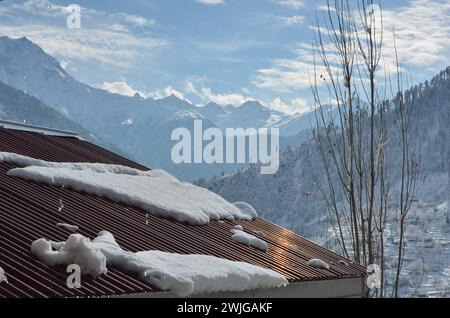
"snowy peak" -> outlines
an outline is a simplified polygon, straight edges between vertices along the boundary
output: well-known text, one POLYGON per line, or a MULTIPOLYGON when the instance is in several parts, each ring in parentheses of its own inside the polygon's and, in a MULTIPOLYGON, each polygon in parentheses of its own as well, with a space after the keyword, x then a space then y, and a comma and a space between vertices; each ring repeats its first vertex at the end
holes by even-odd
POLYGON ((52 72, 54 75, 64 77, 68 75, 57 60, 45 53, 43 49, 25 37, 16 39, 12 39, 6 36, 0 36, 0 61, 9 63, 3 63, 2 67, 11 68, 20 73, 16 74, 19 76, 22 70, 31 69, 36 72, 45 73, 45 75, 50 76, 52 72))
POLYGON ((205 118, 202 115, 195 111, 189 110, 182 110, 180 111, 175 112, 174 117, 180 119, 186 119, 197 120, 201 120, 205 118))
POLYGON ((198 106, 196 110, 199 113, 203 116, 210 119, 213 123, 217 125, 220 121, 224 119, 229 113, 224 107, 216 103, 212 102, 211 102, 203 106, 198 106))
POLYGON ((238 108, 243 109, 247 109, 245 110, 251 109, 258 110, 262 109, 266 109, 266 107, 265 107, 258 102, 256 101, 246 101, 238 108))
POLYGON ((228 128, 258 128, 267 127, 274 112, 255 101, 248 101, 238 107, 235 107, 231 113, 218 123, 219 127, 223 129, 228 128))
POLYGON ((163 106, 169 109, 179 110, 182 109, 188 109, 192 107, 190 103, 185 100, 181 99, 176 96, 172 94, 164 98, 160 99, 157 100, 159 105, 163 106))
MULTIPOLYGON (((191 166, 173 166, 170 158, 171 132, 174 128, 183 127, 192 130, 194 119, 202 119, 204 129, 211 127, 226 128, 252 128, 273 127, 289 116, 269 109, 257 101, 248 101, 239 106, 226 105, 222 106, 211 102, 202 107, 196 106, 185 100, 173 95, 160 99, 143 98, 137 95, 130 97, 116 94, 81 83, 65 72, 59 63, 27 38, 13 39, 6 37, 0 37, 0 81, 25 93, 36 98, 74 122, 82 123, 83 126, 105 140, 116 144, 139 161, 149 166, 164 168, 182 178, 189 174, 191 180, 198 177, 208 175, 199 170, 207 170, 211 167, 202 167, 195 173, 191 166)), ((280 132, 282 136, 284 128, 280 126, 280 132)), ((295 126, 289 130, 296 133, 295 126)), ((6 112, 0 106, 0 113, 6 112)))

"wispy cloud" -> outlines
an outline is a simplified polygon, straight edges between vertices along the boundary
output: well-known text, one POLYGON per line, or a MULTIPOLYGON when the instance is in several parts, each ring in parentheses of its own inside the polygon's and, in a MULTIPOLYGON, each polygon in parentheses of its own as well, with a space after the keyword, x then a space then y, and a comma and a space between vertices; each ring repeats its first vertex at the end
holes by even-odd
POLYGON ((293 15, 295 16, 287 17, 280 17, 280 18, 286 25, 291 26, 302 24, 304 23, 306 17, 298 15, 293 15))
POLYGON ((137 26, 144 27, 148 26, 148 27, 156 25, 157 23, 155 19, 149 19, 141 16, 130 14, 122 13, 118 13, 116 14, 112 14, 111 13, 110 18, 121 20, 126 23, 131 24, 137 26))
MULTIPOLYGON (((186 93, 194 95, 201 98, 205 102, 213 102, 223 106, 228 105, 232 105, 237 107, 248 101, 257 100, 257 99, 251 96, 251 91, 246 88, 240 90, 245 93, 245 95, 235 92, 219 93, 215 92, 210 88, 205 86, 205 81, 204 77, 199 79, 190 79, 186 80, 184 90, 186 93)), ((310 110, 309 105, 305 99, 299 98, 294 98, 286 101, 279 97, 277 97, 268 102, 259 100, 265 107, 286 114, 302 113, 310 110)))
POLYGON ((28 0, 23 2, 8 3, 8 11, 1 13, 2 17, 0 21, 0 33, 15 38, 25 36, 40 46, 48 53, 62 60, 70 61, 76 59, 84 61, 94 61, 119 67, 129 68, 134 67, 133 61, 140 56, 168 45, 167 40, 146 36, 139 36, 135 33, 129 32, 131 28, 137 27, 141 28, 154 26, 157 21, 150 19, 125 13, 110 13, 81 7, 81 14, 82 27, 78 29, 69 29, 66 25, 66 20, 69 15, 67 7, 53 4, 47 0, 28 0))
POLYGON ((259 69, 253 77, 252 82, 254 85, 261 89, 270 89, 279 92, 288 93, 301 88, 306 88, 310 86, 310 79, 314 72, 314 65, 310 60, 312 56, 312 52, 302 51, 298 51, 296 59, 280 59, 273 61, 273 65, 271 67, 259 69))
POLYGON ((287 103, 281 98, 280 97, 276 97, 275 99, 271 101, 268 105, 269 108, 289 115, 297 113, 304 113, 311 110, 310 106, 309 106, 307 101, 305 99, 299 98, 292 99, 287 103))
POLYGON ((396 40, 400 56, 401 62, 407 65, 420 66, 431 66, 437 62, 448 62, 450 59, 450 25, 448 17, 450 16, 450 1, 446 0, 442 1, 414 0, 406 7, 396 10, 385 10, 383 13, 383 20, 385 27, 385 38, 384 42, 388 57, 393 58, 394 51, 393 38, 393 32, 395 29, 396 40))
POLYGON ((120 24, 115 24, 117 23, 113 24, 110 27, 111 30, 114 31, 126 32, 130 32, 129 28, 124 25, 120 24))
POLYGON ((155 99, 159 99, 167 97, 172 95, 180 99, 185 100, 189 102, 189 101, 185 96, 183 93, 176 89, 171 86, 167 86, 167 87, 147 94, 147 98, 148 97, 155 99))
MULTIPOLYGON (((396 41, 401 62, 405 68, 432 67, 438 63, 437 71, 450 60, 450 25, 447 18, 450 14, 450 2, 434 0, 430 1, 422 0, 412 0, 405 6, 393 9, 387 9, 383 11, 384 36, 383 43, 383 55, 384 61, 391 72, 393 72, 395 63, 394 37, 393 33, 395 29, 396 41)), ((258 69, 252 77, 252 83, 259 88, 272 90, 286 93, 310 87, 310 78, 314 71, 313 50, 312 45, 302 41, 294 52, 294 58, 273 60, 271 65, 265 68, 258 69)), ((318 66, 318 73, 324 73, 323 67, 318 66)), ((328 45, 328 52, 333 55, 333 49, 328 45)))
POLYGON ((138 94, 142 97, 146 97, 145 93, 134 89, 125 81, 119 81, 117 82, 105 82, 100 85, 99 84, 99 88, 109 91, 109 92, 121 95, 128 96, 133 96, 137 93, 138 94))
POLYGON ((271 0, 281 5, 295 10, 299 10, 304 4, 304 0, 271 0))
POLYGON ((201 91, 201 95, 203 95, 205 99, 210 100, 208 101, 214 102, 220 105, 226 105, 230 104, 236 106, 238 106, 252 99, 250 98, 237 93, 215 93, 210 89, 212 88, 202 88, 201 91))
POLYGON ((69 30, 65 28, 45 26, 39 25, 15 26, 10 26, 0 25, 0 33, 15 38, 25 36, 35 43, 42 47, 48 54, 64 60, 70 60, 75 59, 87 61, 96 61, 100 63, 126 68, 131 68, 135 66, 133 60, 140 56, 144 52, 167 46, 167 42, 159 39, 143 38, 120 32, 107 29, 89 29, 85 28, 74 30, 69 30))
MULTIPOLYGON (((227 105, 232 104, 230 105, 238 106, 250 100, 255 100, 251 98, 238 93, 216 93, 210 88, 201 85, 201 87, 197 87, 195 82, 188 79, 185 84, 185 91, 196 96, 201 98, 204 102, 212 102, 216 103, 220 105, 227 105)), ((203 83, 203 80, 199 81, 203 83)))
POLYGON ((222 4, 225 2, 222 0, 194 0, 198 3, 206 5, 215 5, 222 4))

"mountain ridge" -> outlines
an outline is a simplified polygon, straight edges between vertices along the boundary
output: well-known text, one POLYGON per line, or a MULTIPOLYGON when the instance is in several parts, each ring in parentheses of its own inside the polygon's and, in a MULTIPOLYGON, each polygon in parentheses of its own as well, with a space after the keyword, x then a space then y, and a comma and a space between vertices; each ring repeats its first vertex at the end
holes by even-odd
MULTIPOLYGON (((175 168, 170 160, 170 151, 165 147, 153 150, 148 144, 160 145, 173 143, 167 133, 161 134, 157 130, 171 127, 182 127, 187 124, 186 119, 173 114, 181 110, 190 111, 203 116, 203 120, 208 121, 205 126, 217 127, 223 130, 227 128, 252 128, 275 127, 276 123, 290 116, 269 109, 257 101, 249 101, 238 107, 228 105, 222 106, 215 103, 209 103, 200 107, 172 95, 161 99, 147 99, 137 95, 130 97, 117 94, 79 82, 64 70, 56 59, 47 54, 44 50, 26 38, 12 39, 0 36, 0 81, 38 99, 108 142, 114 143, 126 152, 135 156, 138 161, 148 166, 165 169, 183 179, 192 180, 201 177, 209 177, 219 174, 223 171, 232 171, 241 166, 213 164, 204 166, 204 170, 198 175, 194 174, 192 168, 188 163, 175 168), (162 128, 161 123, 166 123, 166 128, 162 128), (149 138, 156 139, 149 142, 149 138)), ((286 136, 293 136, 306 130, 301 116, 297 116, 294 120, 299 122, 291 126, 286 136)), ((282 137, 284 134, 282 125, 278 125, 282 137)), ((289 143, 295 139, 290 137, 289 143)))

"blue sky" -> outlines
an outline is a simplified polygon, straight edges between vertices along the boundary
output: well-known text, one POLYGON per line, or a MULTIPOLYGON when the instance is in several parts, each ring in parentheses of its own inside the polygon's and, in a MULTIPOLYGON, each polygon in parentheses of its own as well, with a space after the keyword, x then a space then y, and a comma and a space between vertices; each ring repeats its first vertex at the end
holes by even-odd
MULTIPOLYGON (((17 1, 5 0, 0 3, 0 34, 15 37, 26 36, 60 61, 65 69, 76 78, 91 85, 128 95, 137 91, 149 97, 157 98, 175 94, 196 104, 203 104, 209 101, 237 104, 249 99, 256 99, 273 108, 290 113, 305 111, 312 105, 308 71, 312 68, 312 26, 326 1, 298 0, 199 0, 57 1, 37 0, 17 1), (66 25, 67 12, 64 8, 72 2, 81 6, 81 29, 69 29, 66 25)), ((416 82, 425 80, 449 64, 450 58, 450 0, 405 0, 401 1, 382 1, 385 26, 389 34, 395 28, 397 33, 400 56, 404 65, 411 73, 416 82)), ((387 35, 386 59, 392 62, 392 46, 387 35)))

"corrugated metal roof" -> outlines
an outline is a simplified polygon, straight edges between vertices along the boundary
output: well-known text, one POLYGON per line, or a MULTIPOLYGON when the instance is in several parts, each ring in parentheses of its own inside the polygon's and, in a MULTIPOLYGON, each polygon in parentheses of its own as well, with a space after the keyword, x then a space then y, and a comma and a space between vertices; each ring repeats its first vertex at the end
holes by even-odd
MULTIPOLYGON (((95 280, 84 278, 80 289, 67 289, 65 268, 52 268, 44 265, 33 257, 30 252, 31 242, 41 237, 56 241, 66 240, 70 231, 55 226, 59 221, 80 226, 79 233, 92 238, 101 230, 107 230, 113 233, 118 243, 125 249, 132 251, 149 250, 153 249, 184 254, 206 254, 233 260, 242 261, 272 269, 286 276, 289 281, 315 280, 360 277, 365 274, 365 268, 357 264, 342 265, 338 262, 342 257, 291 232, 260 218, 254 221, 213 221, 204 226, 193 226, 149 215, 142 210, 115 203, 105 199, 57 187, 41 185, 7 176, 7 171, 16 166, 0 162, 0 266, 7 272, 9 284, 0 284, 0 297, 54 297, 101 296, 153 292, 158 290, 134 276, 127 275, 113 268, 109 268, 108 274, 95 280), (270 245, 267 253, 233 242, 230 231, 235 224, 243 225, 245 230, 266 241, 270 245), (329 270, 313 268, 306 263, 310 258, 319 258, 329 263, 334 263, 329 270), (65 207, 58 213, 61 201, 65 207)), ((38 133, 0 128, 0 151, 12 152, 48 161, 65 162, 95 162, 120 164, 143 170, 147 168, 87 142, 76 138, 44 135, 38 133)))

